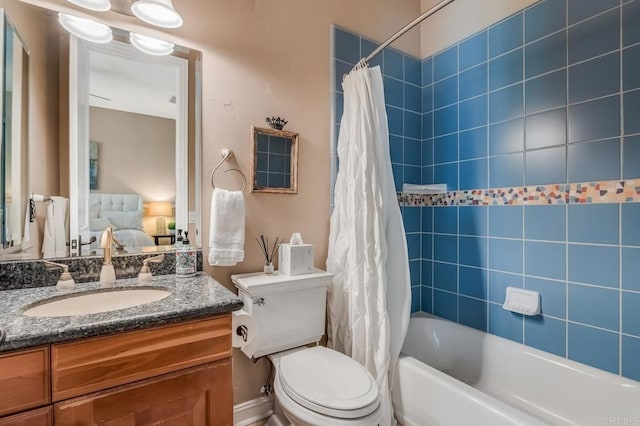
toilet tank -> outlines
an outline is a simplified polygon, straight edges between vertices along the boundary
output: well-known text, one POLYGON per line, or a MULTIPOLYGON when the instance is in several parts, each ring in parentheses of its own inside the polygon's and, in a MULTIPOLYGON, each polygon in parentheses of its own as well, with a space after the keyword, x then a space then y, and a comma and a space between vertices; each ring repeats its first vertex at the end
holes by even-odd
POLYGON ((232 275, 232 281, 238 290, 238 294, 244 303, 244 310, 256 319, 257 327, 254 340, 241 349, 247 356, 255 358, 319 341, 324 334, 325 330, 326 296, 328 286, 331 282, 333 274, 317 269, 312 274, 289 276, 276 272, 272 274, 256 273, 232 275))

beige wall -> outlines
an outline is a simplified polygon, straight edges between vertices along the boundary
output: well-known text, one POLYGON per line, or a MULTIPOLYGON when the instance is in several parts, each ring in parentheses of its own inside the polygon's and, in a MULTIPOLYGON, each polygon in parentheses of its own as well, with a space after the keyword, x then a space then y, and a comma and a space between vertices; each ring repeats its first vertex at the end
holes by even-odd
POLYGON ((144 201, 175 201, 175 120, 102 108, 90 107, 90 140, 98 144, 98 186, 95 192, 110 193, 132 193, 141 195, 144 201))
MULTIPOLYGON (((305 239, 316 246, 316 266, 325 267, 329 223, 329 171, 330 111, 331 99, 329 89, 330 67, 330 24, 336 24, 381 41, 419 14, 419 0, 320 0, 174 0, 175 7, 183 16, 185 24, 181 29, 163 32, 155 29, 143 29, 146 34, 158 36, 203 51, 203 232, 203 240, 207 241, 211 192, 208 173, 219 160, 222 147, 229 147, 235 151, 236 159, 231 164, 248 173, 250 128, 252 124, 263 125, 265 116, 277 115, 286 117, 290 124, 285 129, 300 132, 299 195, 246 194, 246 253, 244 262, 233 268, 206 268, 207 272, 231 289, 230 274, 260 270, 263 262, 254 237, 260 234, 287 237, 293 232, 301 231, 305 239)), ((234 354, 234 401, 239 402, 257 397, 268 372, 266 360, 254 364, 237 350, 234 354)), ((123 29, 140 29, 139 21, 134 18, 113 13, 93 15, 123 29)), ((415 30, 397 42, 396 47, 417 56, 419 52, 419 32, 415 30)), ((224 174, 216 178, 216 184, 226 188, 238 188, 242 182, 233 174, 224 174)), ((27 0, 33 3, 61 10, 73 10, 73 6, 62 0, 27 0)), ((79 15, 86 13, 76 8, 79 15)))
MULTIPOLYGON (((420 27, 420 57, 425 58, 434 54, 506 17, 534 3, 539 0, 456 0, 423 22, 420 27)), ((438 3, 442 0, 421 0, 421 11, 425 11, 438 3)))

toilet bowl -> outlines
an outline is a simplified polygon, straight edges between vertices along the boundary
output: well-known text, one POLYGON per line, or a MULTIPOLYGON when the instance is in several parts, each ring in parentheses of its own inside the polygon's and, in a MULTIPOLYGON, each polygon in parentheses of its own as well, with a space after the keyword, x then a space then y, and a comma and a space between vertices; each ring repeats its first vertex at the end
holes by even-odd
POLYGON ((276 371, 274 385, 276 401, 283 414, 293 425, 300 426, 342 425, 347 426, 370 426, 379 424, 382 414, 376 381, 364 367, 352 359, 336 351, 320 346, 311 348, 290 351, 280 354, 275 354, 269 357, 273 363, 276 371))

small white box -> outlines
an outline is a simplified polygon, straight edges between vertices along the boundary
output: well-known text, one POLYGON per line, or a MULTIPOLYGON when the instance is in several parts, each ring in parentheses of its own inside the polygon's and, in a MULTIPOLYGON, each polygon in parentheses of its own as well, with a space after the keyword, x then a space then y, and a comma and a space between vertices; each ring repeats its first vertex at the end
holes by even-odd
POLYGON ((280 244, 279 251, 279 272, 286 275, 293 276, 314 273, 314 252, 313 245, 309 244, 292 245, 288 243, 280 244))

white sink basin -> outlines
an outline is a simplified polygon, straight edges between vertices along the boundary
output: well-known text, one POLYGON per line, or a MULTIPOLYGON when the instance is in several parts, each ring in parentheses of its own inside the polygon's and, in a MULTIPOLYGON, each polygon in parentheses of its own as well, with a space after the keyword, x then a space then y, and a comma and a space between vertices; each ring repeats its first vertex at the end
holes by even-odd
POLYGON ((101 313, 119 310, 149 303, 163 299, 172 294, 168 291, 154 288, 122 288, 112 290, 87 293, 79 293, 36 305, 24 311, 22 315, 33 317, 61 317, 101 313))

